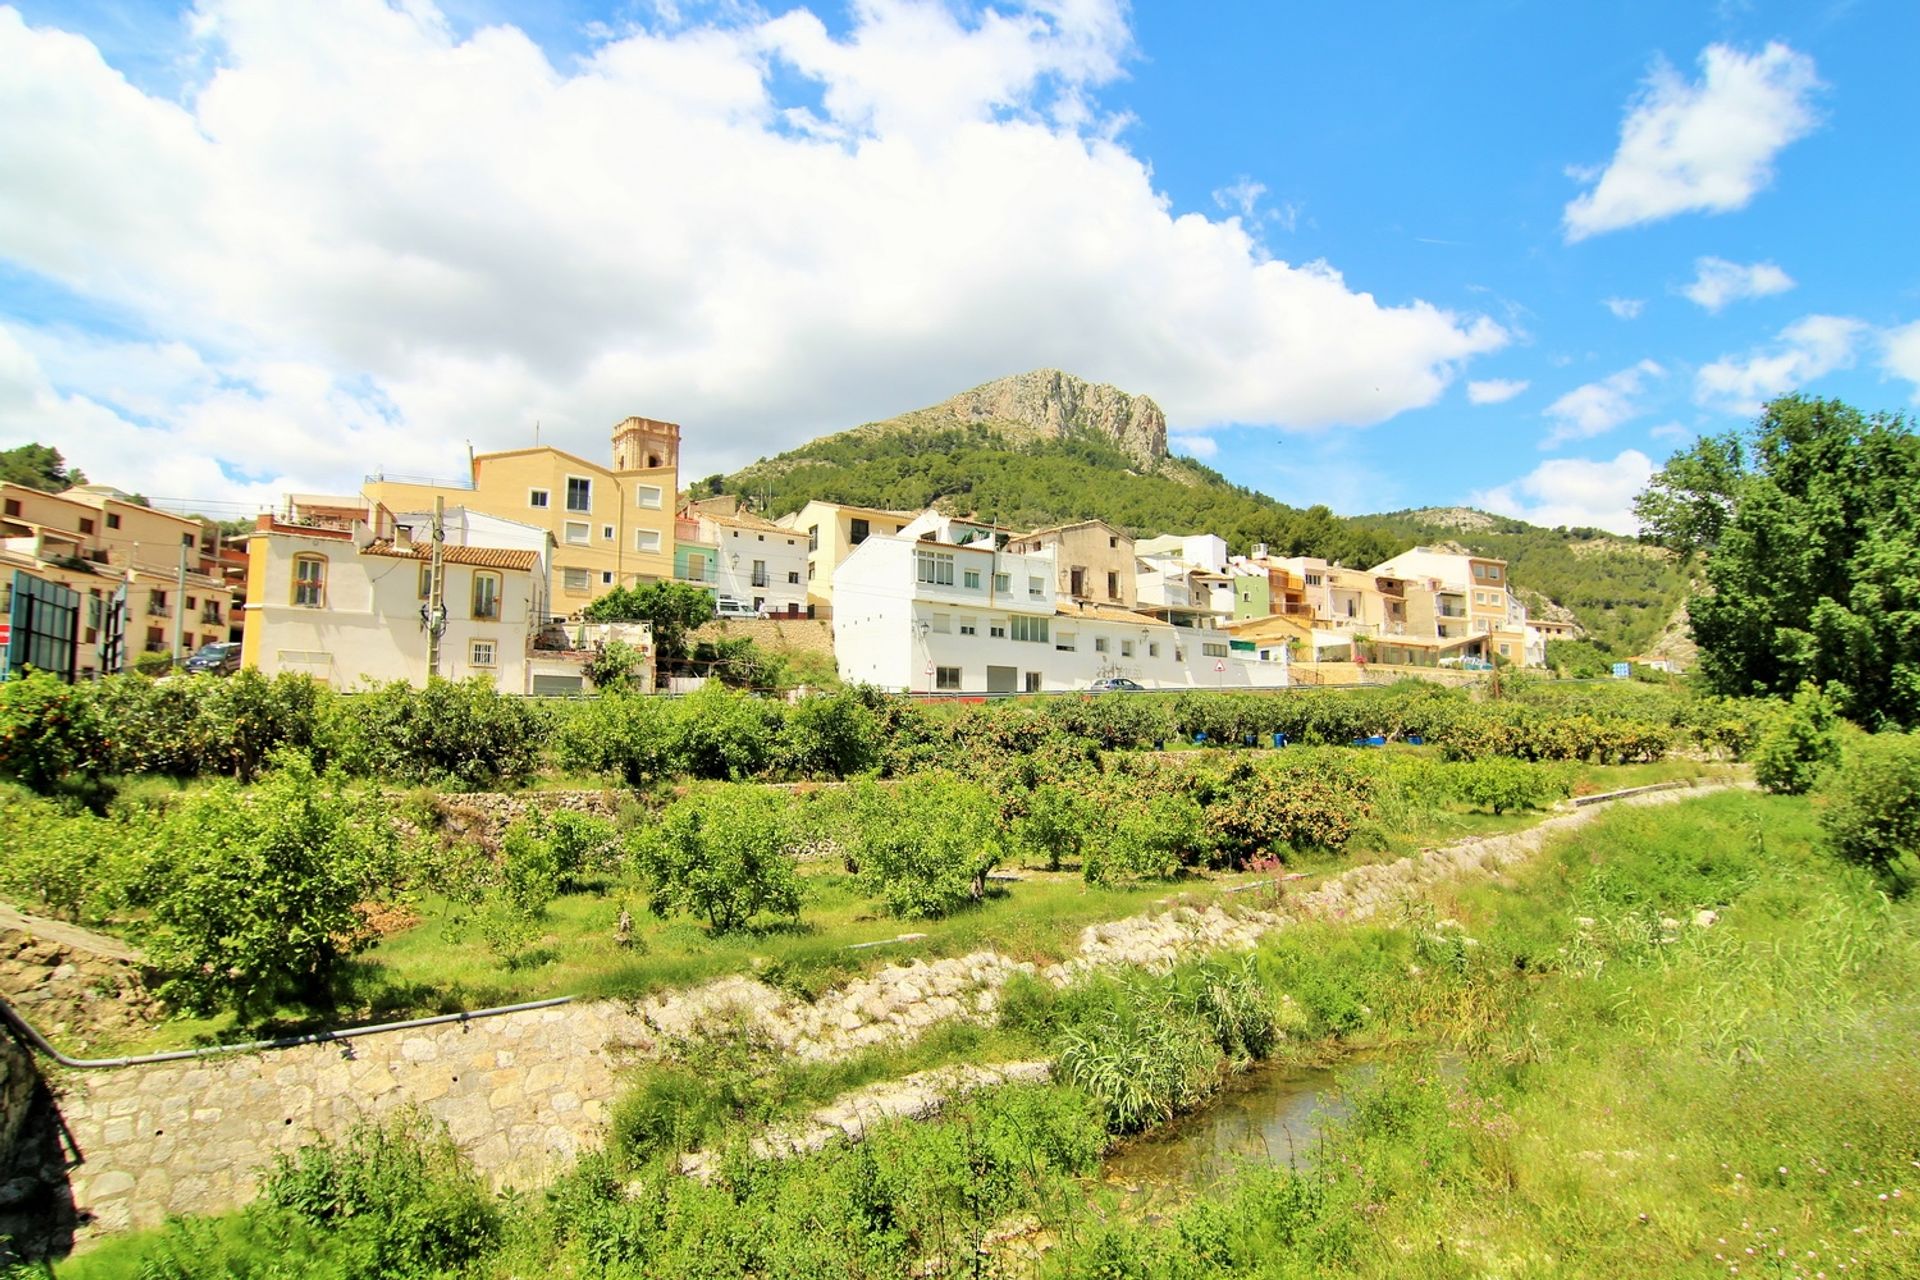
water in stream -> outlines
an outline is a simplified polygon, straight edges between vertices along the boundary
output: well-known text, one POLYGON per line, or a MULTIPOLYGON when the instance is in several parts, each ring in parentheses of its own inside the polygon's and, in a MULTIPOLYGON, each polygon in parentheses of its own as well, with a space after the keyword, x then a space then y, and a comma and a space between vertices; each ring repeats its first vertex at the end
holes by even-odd
POLYGON ((1247 1163, 1297 1165, 1311 1161, 1325 1127, 1349 1114, 1338 1085, 1356 1082, 1374 1069, 1369 1063, 1332 1068, 1271 1067, 1253 1070, 1231 1081, 1206 1109, 1170 1122, 1115 1149, 1104 1163, 1102 1181, 1143 1213, 1170 1207, 1208 1189, 1247 1163))

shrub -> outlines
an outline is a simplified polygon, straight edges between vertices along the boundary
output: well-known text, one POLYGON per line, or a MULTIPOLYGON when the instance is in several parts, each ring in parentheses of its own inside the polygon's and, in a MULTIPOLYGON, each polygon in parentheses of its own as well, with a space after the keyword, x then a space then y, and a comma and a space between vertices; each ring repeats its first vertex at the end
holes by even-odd
POLYGON ((349 795, 338 774, 318 775, 305 754, 289 751, 276 758, 277 768, 247 790, 223 781, 187 795, 154 831, 151 859, 153 928, 144 943, 148 959, 163 976, 162 997, 194 1011, 234 1008, 244 1016, 264 1012, 281 996, 323 997, 340 960, 369 941, 357 903, 388 879, 396 839, 381 802, 349 795))
POLYGON ((877 719, 857 690, 843 689, 832 694, 808 696, 787 711, 778 750, 785 768, 796 776, 846 778, 877 769, 881 758, 877 719))
POLYGON ((840 835, 863 891, 878 897, 890 913, 905 918, 940 917, 984 895, 986 875, 1004 856, 998 803, 990 793, 968 781, 938 772, 913 776, 890 790, 868 782, 854 795, 855 830, 840 835))
POLYGON ((85 693, 45 672, 29 671, 25 676, 0 683, 0 777, 9 777, 40 793, 50 792, 71 776, 96 773, 107 746, 106 735, 85 693))
POLYGON ((1132 1132, 1166 1120, 1198 1103, 1218 1086, 1220 1054, 1218 1046, 1206 1023, 1192 1013, 1181 1010, 1161 984, 1106 982, 1081 995, 1083 1007, 1059 1036, 1056 1069, 1059 1077, 1097 1098, 1105 1110, 1108 1127, 1116 1132, 1132 1132))
POLYGON ((262 1185, 262 1205, 323 1231, 337 1250, 343 1273, 348 1277, 430 1276, 458 1267, 490 1250, 500 1239, 502 1219, 483 1183, 452 1139, 421 1112, 407 1109, 381 1123, 362 1121, 338 1142, 323 1140, 276 1159, 262 1185))
POLYGON ((1090 883, 1111 883, 1130 876, 1170 878, 1184 867, 1204 859, 1211 847, 1201 806, 1191 795, 1170 791, 1157 791, 1130 797, 1109 797, 1110 806, 1084 842, 1083 877, 1090 883))
POLYGON ((139 842, 125 822, 84 813, 68 813, 54 802, 21 793, 0 797, 0 890, 9 899, 47 915, 74 921, 101 920, 127 903, 140 876, 139 842))
POLYGON ((1832 700, 1811 684, 1803 683, 1788 704, 1774 712, 1760 736, 1752 756, 1757 780, 1764 789, 1778 794, 1801 794, 1811 789, 1822 769, 1839 757, 1839 716, 1832 700))
POLYGON ((503 694, 483 675, 456 682, 434 677, 421 689, 401 680, 373 686, 340 702, 340 721, 342 758, 351 772, 413 784, 437 784, 450 781, 479 790, 524 779, 536 770, 549 723, 539 707, 525 699, 503 694))
POLYGON ((1462 803, 1497 815, 1512 810, 1540 808, 1568 794, 1570 788, 1560 766, 1548 766, 1501 758, 1481 759, 1448 765, 1450 790, 1462 803))
POLYGON ((696 778, 741 780, 761 775, 772 763, 783 715, 783 704, 746 693, 732 691, 712 681, 674 706, 671 721, 673 727, 672 756, 679 769, 696 778))
POLYGON ((693 794, 669 807, 658 827, 639 833, 631 848, 649 887, 653 910, 662 916, 684 911, 704 917, 716 933, 741 927, 762 911, 797 917, 803 898, 795 860, 799 842, 790 797, 747 785, 724 785, 693 794))
POLYGON ((667 699, 611 692, 563 711, 563 721, 554 735, 556 764, 562 769, 603 775, 637 788, 679 773, 676 741, 678 704, 667 699))
POLYGON ((1848 749, 1844 767, 1835 771, 1822 788, 1828 801, 1820 822, 1828 847, 1840 858, 1884 874, 1904 856, 1920 849, 1920 736, 1885 732, 1860 739, 1848 749))

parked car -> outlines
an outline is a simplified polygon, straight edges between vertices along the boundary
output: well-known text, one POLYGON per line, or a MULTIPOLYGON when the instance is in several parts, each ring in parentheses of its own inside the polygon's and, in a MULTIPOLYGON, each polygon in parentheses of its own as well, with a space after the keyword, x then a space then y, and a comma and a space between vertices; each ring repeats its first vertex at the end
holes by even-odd
POLYGON ((1145 691, 1143 686, 1127 678, 1115 677, 1097 679, 1089 687, 1089 693, 1117 692, 1140 692, 1145 691))
POLYGON ((716 616, 723 619, 732 618, 756 618, 762 616, 763 611, 748 603, 728 597, 720 597, 716 603, 716 616))
POLYGON ((214 642, 203 646, 184 660, 183 667, 187 673, 227 675, 239 669, 241 658, 241 644, 234 642, 214 642))

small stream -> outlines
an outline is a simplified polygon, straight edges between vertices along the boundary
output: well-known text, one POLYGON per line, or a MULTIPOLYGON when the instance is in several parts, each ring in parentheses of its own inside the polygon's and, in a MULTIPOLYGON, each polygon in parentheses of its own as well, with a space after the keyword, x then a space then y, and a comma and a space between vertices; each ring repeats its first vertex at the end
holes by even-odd
POLYGON ((1363 1081, 1376 1068, 1365 1062, 1326 1068, 1259 1067, 1231 1080, 1205 1109, 1177 1119, 1118 1146, 1105 1160, 1100 1180, 1109 1188, 1122 1194, 1136 1212, 1147 1213, 1176 1206, 1209 1189, 1247 1163, 1299 1166, 1312 1160, 1324 1130, 1350 1113, 1339 1086, 1363 1081))

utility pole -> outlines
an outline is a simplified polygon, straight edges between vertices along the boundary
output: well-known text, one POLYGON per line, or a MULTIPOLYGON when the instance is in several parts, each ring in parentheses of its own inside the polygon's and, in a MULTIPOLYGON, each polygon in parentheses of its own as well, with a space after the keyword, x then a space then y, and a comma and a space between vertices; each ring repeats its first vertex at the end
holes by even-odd
POLYGON ((188 546, 183 542, 180 547, 174 602, 172 634, 172 663, 177 668, 181 662, 186 598, 185 594, 188 552, 188 546))
POLYGON ((431 539, 429 595, 427 628, 428 632, 428 658, 427 665, 429 678, 440 675, 440 641, 445 622, 443 569, 444 523, 444 496, 435 495, 431 539))

